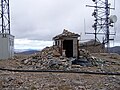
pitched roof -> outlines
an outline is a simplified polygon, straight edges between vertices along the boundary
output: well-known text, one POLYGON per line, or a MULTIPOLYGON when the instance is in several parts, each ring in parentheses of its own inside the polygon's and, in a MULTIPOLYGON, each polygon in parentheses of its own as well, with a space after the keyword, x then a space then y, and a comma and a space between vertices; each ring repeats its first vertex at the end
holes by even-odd
POLYGON ((64 37, 80 37, 80 35, 78 34, 76 34, 65 29, 64 29, 62 33, 63 34, 56 35, 58 36, 53 37, 53 41, 55 39, 58 39, 64 37))

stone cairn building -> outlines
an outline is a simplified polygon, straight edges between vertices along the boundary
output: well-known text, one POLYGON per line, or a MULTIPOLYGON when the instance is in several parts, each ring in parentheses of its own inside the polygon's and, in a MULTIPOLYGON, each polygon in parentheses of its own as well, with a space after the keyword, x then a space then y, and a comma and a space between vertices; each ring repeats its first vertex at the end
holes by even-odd
POLYGON ((62 33, 63 34, 56 35, 58 36, 53 37, 53 39, 55 42, 55 46, 58 46, 60 50, 60 54, 63 56, 69 57, 73 57, 77 58, 79 56, 78 51, 78 45, 79 41, 78 43, 78 37, 80 37, 80 35, 78 34, 76 34, 64 29, 62 33))

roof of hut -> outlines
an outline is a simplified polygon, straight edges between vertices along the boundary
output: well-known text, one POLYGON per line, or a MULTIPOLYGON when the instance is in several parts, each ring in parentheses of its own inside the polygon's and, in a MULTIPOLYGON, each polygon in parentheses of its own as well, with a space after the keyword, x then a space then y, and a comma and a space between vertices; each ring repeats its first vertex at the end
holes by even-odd
POLYGON ((58 36, 53 37, 53 40, 58 39, 65 37, 75 37, 76 38, 81 36, 78 34, 76 34, 65 29, 64 29, 62 33, 63 34, 56 35, 58 36))

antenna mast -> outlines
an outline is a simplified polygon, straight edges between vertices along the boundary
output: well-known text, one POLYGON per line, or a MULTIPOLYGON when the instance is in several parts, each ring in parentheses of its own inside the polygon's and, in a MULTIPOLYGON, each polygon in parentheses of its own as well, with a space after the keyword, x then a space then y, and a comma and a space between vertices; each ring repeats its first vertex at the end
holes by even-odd
POLYGON ((9 6, 9 0, 0 0, 0 59, 5 59, 12 58, 14 55, 14 36, 10 34, 10 14, 9 9, 10 11, 9 6))
POLYGON ((113 16, 112 19, 114 22, 110 21, 110 10, 113 9, 113 10, 116 8, 110 8, 110 2, 109 4, 108 0, 91 0, 94 2, 95 6, 85 5, 88 7, 94 7, 94 12, 92 13, 92 17, 93 15, 95 19, 94 20, 94 24, 92 26, 94 29, 94 33, 85 33, 88 34, 94 34, 95 36, 95 41, 99 40, 100 41, 98 38, 98 34, 101 35, 103 35, 102 39, 104 37, 103 41, 102 41, 105 45, 106 43, 107 49, 109 46, 110 40, 114 40, 115 39, 110 39, 110 35, 114 35, 116 34, 112 32, 111 34, 110 30, 110 26, 114 27, 113 26, 113 23, 115 23, 117 19, 117 18, 114 14, 114 18, 113 16))
POLYGON ((1 0, 0 7, 0 33, 4 34, 2 35, 6 34, 10 34, 10 13, 9 4, 9 0, 1 0))

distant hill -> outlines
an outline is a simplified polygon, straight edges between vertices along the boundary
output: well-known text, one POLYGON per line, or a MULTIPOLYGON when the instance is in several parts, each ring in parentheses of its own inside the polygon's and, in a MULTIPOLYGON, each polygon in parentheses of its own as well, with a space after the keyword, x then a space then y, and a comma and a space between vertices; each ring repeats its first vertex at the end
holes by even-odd
MULTIPOLYGON (((27 49, 15 49, 15 53, 18 54, 23 54, 27 55, 37 53, 41 51, 39 50, 27 49)), ((116 47, 111 47, 108 49, 109 53, 115 53, 120 54, 120 46, 114 46, 116 47)))
POLYGON ((120 46, 114 46, 116 47, 111 47, 108 49, 110 53, 115 53, 120 54, 120 46))
POLYGON ((16 49, 15 52, 17 54, 22 54, 27 55, 36 53, 40 51, 41 50, 37 50, 27 49, 16 49))

